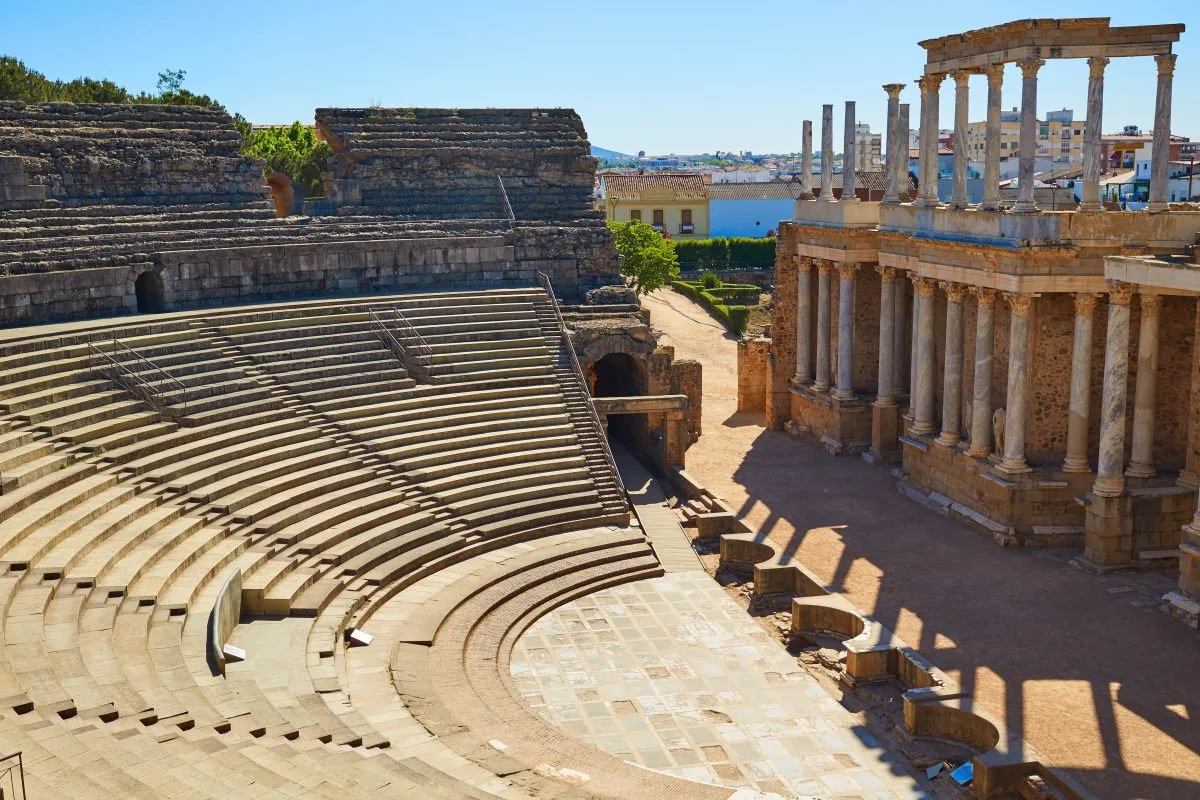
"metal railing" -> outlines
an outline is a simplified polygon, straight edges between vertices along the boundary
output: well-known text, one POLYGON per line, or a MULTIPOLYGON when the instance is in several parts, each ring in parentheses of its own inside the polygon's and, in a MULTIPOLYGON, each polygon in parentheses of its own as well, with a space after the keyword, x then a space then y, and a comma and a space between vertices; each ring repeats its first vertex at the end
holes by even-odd
POLYGON ((0 797, 6 798, 11 796, 15 800, 26 800, 27 796, 25 787, 22 750, 6 755, 0 755, 0 797), (11 790, 11 794, 5 794, 2 787, 2 782, 7 777, 11 790), (17 760, 12 763, 13 759, 17 760))
POLYGON ((503 180, 498 173, 497 178, 506 214, 511 228, 516 219, 503 180))
POLYGON ((107 352, 95 342, 88 342, 89 356, 89 368, 97 372, 101 372, 156 409, 161 411, 168 405, 180 405, 183 414, 187 414, 188 387, 148 358, 120 342, 115 336, 111 340, 112 352, 107 352), (137 370, 131 369, 121 358, 142 368, 137 370), (146 372, 159 377, 157 382, 144 376, 146 372))
POLYGON ((577 356, 549 277, 545 272, 537 272, 538 282, 547 295, 556 320, 560 336, 560 349, 565 350, 568 355, 573 372, 583 394, 587 411, 591 422, 601 446, 602 453, 612 473, 622 497, 622 501, 627 503, 625 487, 610 446, 605 429, 594 406, 588 384, 577 356))
POLYGON ((374 309, 370 309, 372 329, 410 374, 434 384, 440 376, 432 349, 417 330, 407 319, 397 306, 392 306, 390 310, 392 315, 391 321, 397 330, 393 330, 382 315, 378 314, 374 309))

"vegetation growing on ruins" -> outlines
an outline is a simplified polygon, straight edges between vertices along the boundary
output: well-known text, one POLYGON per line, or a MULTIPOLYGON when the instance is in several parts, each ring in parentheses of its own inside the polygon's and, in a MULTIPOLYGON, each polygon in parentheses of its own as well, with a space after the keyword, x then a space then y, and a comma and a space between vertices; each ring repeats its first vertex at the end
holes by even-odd
POLYGON ((303 186, 307 197, 314 197, 323 193, 321 175, 326 170, 328 157, 331 151, 327 143, 317 138, 313 128, 296 121, 290 126, 255 129, 248 134, 243 150, 246 155, 264 160, 269 170, 287 174, 297 186, 303 186))
POLYGON ((629 279, 634 289, 640 294, 646 294, 660 288, 679 276, 679 265, 674 242, 667 239, 643 222, 637 220, 628 222, 608 222, 607 226, 613 233, 617 249, 622 256, 621 272, 629 279))
POLYGON ((224 107, 211 97, 194 93, 182 87, 186 77, 186 70, 169 70, 159 73, 155 95, 144 92, 134 93, 109 80, 82 77, 67 81, 48 79, 44 74, 29 68, 20 60, 6 56, 0 56, 0 100, 15 100, 29 102, 115 103, 195 105, 225 112, 224 107))

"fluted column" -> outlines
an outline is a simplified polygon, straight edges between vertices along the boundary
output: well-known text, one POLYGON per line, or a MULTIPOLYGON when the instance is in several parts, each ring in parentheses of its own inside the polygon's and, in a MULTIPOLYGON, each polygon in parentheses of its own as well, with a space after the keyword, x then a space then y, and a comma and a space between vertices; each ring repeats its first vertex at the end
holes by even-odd
POLYGON ((795 382, 805 384, 812 380, 812 357, 811 334, 812 324, 811 279, 812 259, 805 257, 797 257, 797 304, 796 327, 796 363, 795 382))
POLYGON ((1099 199, 1099 181, 1102 169, 1102 130, 1104 71, 1110 59, 1103 57, 1092 57, 1088 59, 1089 77, 1083 147, 1083 181, 1079 211, 1090 212, 1104 211, 1099 199))
POLYGON ((801 183, 801 199, 812 199, 813 167, 812 121, 805 119, 802 123, 802 160, 801 183))
POLYGON ((895 352, 894 343, 895 323, 896 269, 877 265, 876 269, 880 276, 881 293, 880 298, 879 349, 876 406, 895 406, 894 391, 894 360, 895 352))
POLYGON ((1176 58, 1176 54, 1155 55, 1157 66, 1157 85, 1151 161, 1151 175, 1147 210, 1151 212, 1164 211, 1168 209, 1168 181, 1172 95, 1172 84, 1176 58))
POLYGON ((1046 62, 1041 59, 1027 59, 1017 62, 1023 75, 1019 149, 1018 199, 1011 210, 1015 213, 1030 213, 1038 211, 1035 199, 1034 184, 1037 132, 1037 73, 1046 62))
POLYGON ((937 183, 939 100, 940 86, 946 74, 928 74, 917 80, 921 90, 922 112, 920 131, 920 183, 916 205, 926 207, 938 205, 937 183))
POLYGON ((843 152, 843 188, 841 202, 858 202, 855 190, 857 182, 857 151, 855 130, 856 126, 856 101, 845 101, 845 108, 843 152))
POLYGON ((1009 360, 1003 455, 998 468, 1009 473, 1028 472, 1029 468, 1025 458, 1026 424, 1028 391, 1028 342, 1029 316, 1033 296, 1024 294, 1006 294, 1005 298, 1011 308, 1010 325, 1009 360))
POLYGON ((1075 314, 1066 456, 1062 466, 1063 472, 1090 472, 1090 467, 1087 448, 1090 408, 1093 319, 1097 295, 1081 293, 1074 295, 1075 314))
POLYGON ((1127 396, 1130 307, 1134 287, 1130 284, 1110 282, 1108 315, 1098 463, 1092 493, 1105 497, 1115 497, 1121 495, 1124 489, 1123 459, 1127 396))
POLYGON ((947 297, 943 379, 942 429, 937 441, 944 446, 956 446, 961 438, 961 419, 963 352, 963 299, 966 287, 961 284, 941 282, 941 286, 947 297))
POLYGON ((917 298, 917 338, 916 399, 914 403, 914 421, 912 432, 917 435, 928 435, 934 433, 936 429, 934 419, 934 391, 935 353, 934 330, 934 299, 936 284, 933 280, 926 278, 919 278, 914 280, 917 298))
POLYGON ((996 290, 973 286, 971 290, 977 301, 974 372, 972 391, 972 428, 970 434, 970 447, 967 452, 970 457, 985 458, 991 453, 992 414, 991 399, 991 384, 993 357, 994 308, 996 296, 996 290))
POLYGON ((1140 321, 1130 464, 1125 473, 1128 477, 1151 478, 1156 474, 1153 462, 1154 428, 1159 340, 1159 322, 1162 299, 1159 295, 1139 294, 1140 321))
POLYGON ((909 273, 909 277, 913 287, 911 310, 911 319, 909 335, 909 351, 908 355, 909 371, 909 415, 915 420, 916 403, 918 392, 918 366, 920 362, 919 351, 920 337, 919 333, 921 302, 919 292, 918 281, 922 279, 915 273, 909 273))
POLYGON ((833 146, 833 104, 823 104, 822 109, 822 164, 820 201, 827 202, 832 202, 834 198, 832 188, 834 151, 833 146))
POLYGON ((893 294, 893 316, 894 320, 893 331, 892 363, 893 367, 893 397, 905 391, 907 387, 904 371, 907 364, 905 356, 905 332, 907 321, 906 284, 902 282, 903 278, 898 273, 893 294))
POLYGON ((831 315, 830 296, 832 263, 820 259, 817 263, 818 275, 816 369, 814 389, 824 392, 829 390, 831 378, 830 371, 831 315))
POLYGON ((891 83, 882 86, 888 97, 887 110, 885 181, 885 190, 882 204, 891 205, 899 203, 901 179, 901 170, 908 160, 907 131, 901 136, 899 113, 899 96, 905 84, 891 83))
POLYGON ((844 263, 837 266, 839 277, 839 325, 837 387, 834 396, 840 400, 847 401, 855 399, 853 387, 853 363, 855 277, 857 265, 844 263))
POLYGON ((969 118, 969 80, 971 72, 967 70, 958 70, 954 73, 955 87, 954 161, 953 172, 953 189, 952 200, 950 204, 952 208, 962 209, 968 206, 967 184, 968 162, 969 155, 967 145, 969 118))
POLYGON ((1000 209, 999 192, 999 176, 1000 172, 1002 89, 1004 70, 1004 64, 997 64, 986 67, 985 71, 988 87, 987 113, 985 135, 985 163, 983 179, 983 198, 980 206, 981 210, 996 210, 1000 209))

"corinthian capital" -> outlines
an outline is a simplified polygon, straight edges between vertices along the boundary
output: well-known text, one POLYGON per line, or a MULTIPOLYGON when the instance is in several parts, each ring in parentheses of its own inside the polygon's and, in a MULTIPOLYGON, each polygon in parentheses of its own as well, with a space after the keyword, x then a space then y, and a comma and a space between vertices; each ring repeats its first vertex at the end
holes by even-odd
POLYGON ((901 92, 907 84, 899 83, 890 83, 882 86, 889 99, 898 99, 901 92))
POLYGON ((1094 79, 1103 77, 1106 66, 1110 63, 1110 58, 1099 56, 1088 58, 1089 76, 1094 79))
POLYGON ((1014 315, 1025 316, 1029 313, 1032 303, 1033 295, 1027 294, 1005 293, 1005 299, 1014 315))
POLYGON ((1159 78, 1173 76, 1177 56, 1173 53, 1169 53, 1155 56, 1155 60, 1157 64, 1159 78))
POLYGON ((1033 58, 1021 60, 1017 62, 1025 79, 1033 79, 1037 77, 1037 74, 1041 67, 1045 65, 1046 61, 1042 59, 1033 58))
POLYGON ((1125 306, 1130 306, 1135 288, 1133 284, 1116 281, 1108 281, 1110 303, 1125 306))
POLYGON ((1074 301, 1075 313, 1080 316, 1089 316, 1094 313, 1098 298, 1097 294, 1085 293, 1078 293, 1074 295, 1074 301))

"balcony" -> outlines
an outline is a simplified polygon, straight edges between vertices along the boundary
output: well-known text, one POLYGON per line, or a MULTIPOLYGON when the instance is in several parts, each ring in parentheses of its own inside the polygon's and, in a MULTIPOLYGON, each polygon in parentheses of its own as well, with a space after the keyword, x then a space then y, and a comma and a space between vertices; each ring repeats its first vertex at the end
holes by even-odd
POLYGON ((687 235, 694 234, 695 230, 695 226, 692 224, 681 224, 679 227, 679 233, 682 235, 687 235))

